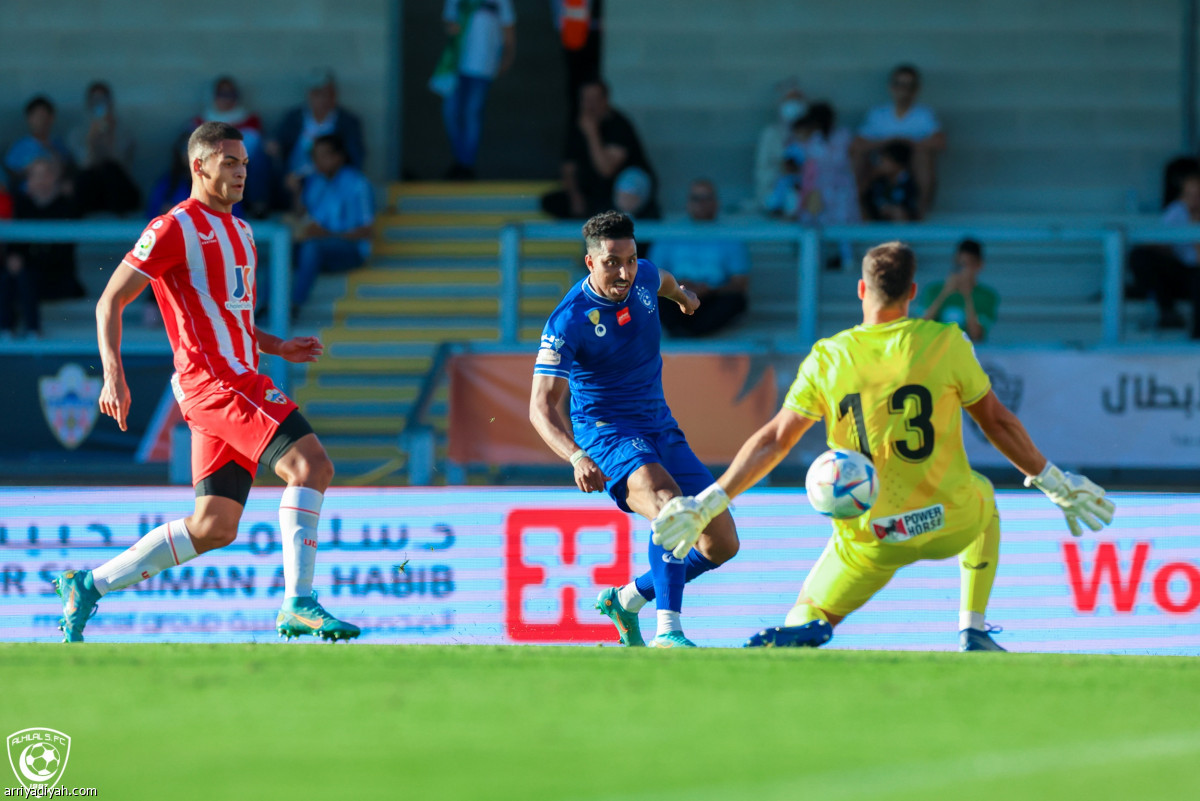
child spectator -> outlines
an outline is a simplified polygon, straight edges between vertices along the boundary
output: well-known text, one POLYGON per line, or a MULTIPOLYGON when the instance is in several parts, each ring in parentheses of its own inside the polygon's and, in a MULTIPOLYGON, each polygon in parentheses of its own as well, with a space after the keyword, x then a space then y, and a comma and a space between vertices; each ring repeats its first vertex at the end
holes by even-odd
POLYGON ((919 219, 918 191, 910 170, 911 148, 902 141, 891 141, 880 149, 873 179, 868 188, 863 204, 868 219, 898 222, 919 219))

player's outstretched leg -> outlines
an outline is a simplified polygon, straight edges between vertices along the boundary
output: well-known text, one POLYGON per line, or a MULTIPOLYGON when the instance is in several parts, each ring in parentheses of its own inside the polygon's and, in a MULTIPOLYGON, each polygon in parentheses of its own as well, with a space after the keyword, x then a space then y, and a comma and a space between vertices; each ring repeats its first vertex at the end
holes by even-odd
POLYGON ((97 608, 97 603, 101 596, 94 586, 91 570, 67 570, 54 579, 55 592, 63 601, 63 616, 59 626, 64 635, 64 642, 82 642, 84 627, 97 608))
POLYGON ((998 566, 1000 538, 1000 526, 998 514, 994 513, 983 533, 959 555, 960 567, 961 591, 959 651, 1006 651, 992 639, 991 634, 1002 630, 985 622, 985 613, 998 566))
POLYGON ((788 614, 784 626, 765 629, 751 636, 743 647, 818 647, 828 642, 833 635, 833 628, 828 617, 817 607, 809 603, 798 603, 788 614))
POLYGON ((639 647, 646 645, 640 630, 637 612, 626 608, 621 601, 620 595, 623 588, 612 587, 603 591, 598 595, 595 607, 601 614, 607 616, 617 628, 622 646, 639 647))

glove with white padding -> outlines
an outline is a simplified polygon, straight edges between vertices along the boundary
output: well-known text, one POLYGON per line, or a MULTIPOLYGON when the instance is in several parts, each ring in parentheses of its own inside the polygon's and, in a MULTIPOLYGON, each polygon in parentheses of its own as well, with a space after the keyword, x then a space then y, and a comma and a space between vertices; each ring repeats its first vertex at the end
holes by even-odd
POLYGON ((684 559, 708 524, 729 506, 729 498, 719 484, 714 483, 696 496, 678 496, 671 499, 664 505, 652 523, 652 541, 672 553, 676 559, 684 559))
POLYGON ((1084 476, 1063 471, 1049 461, 1037 476, 1027 476, 1024 483, 1026 487, 1035 486, 1063 511, 1072 535, 1078 538, 1083 533, 1079 523, 1080 519, 1091 531, 1098 531, 1112 522, 1115 505, 1105 497, 1105 490, 1084 476))

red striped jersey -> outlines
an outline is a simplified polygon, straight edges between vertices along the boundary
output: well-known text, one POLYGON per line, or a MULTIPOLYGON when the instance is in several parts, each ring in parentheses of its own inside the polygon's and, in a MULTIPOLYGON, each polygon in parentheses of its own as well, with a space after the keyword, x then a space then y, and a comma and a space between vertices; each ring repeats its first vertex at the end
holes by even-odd
POLYGON ((228 213, 217 212, 195 199, 187 199, 150 223, 132 250, 123 258, 125 264, 150 278, 174 355, 174 364, 184 397, 194 396, 197 391, 215 381, 226 381, 236 376, 258 372, 258 352, 254 324, 256 249, 249 224, 228 213))

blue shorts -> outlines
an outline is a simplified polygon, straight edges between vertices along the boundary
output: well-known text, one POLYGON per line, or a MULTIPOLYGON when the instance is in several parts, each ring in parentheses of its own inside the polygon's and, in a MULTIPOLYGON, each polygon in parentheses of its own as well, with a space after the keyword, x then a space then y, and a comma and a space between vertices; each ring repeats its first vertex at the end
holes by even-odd
POLYGON ((626 502, 628 477, 641 466, 652 463, 661 464, 678 485, 684 495, 695 495, 713 483, 714 476, 692 451, 680 429, 672 427, 660 432, 642 433, 624 429, 618 423, 596 427, 594 422, 585 426, 576 421, 574 434, 576 441, 600 468, 608 479, 606 486, 608 493, 623 511, 632 512, 626 502))

